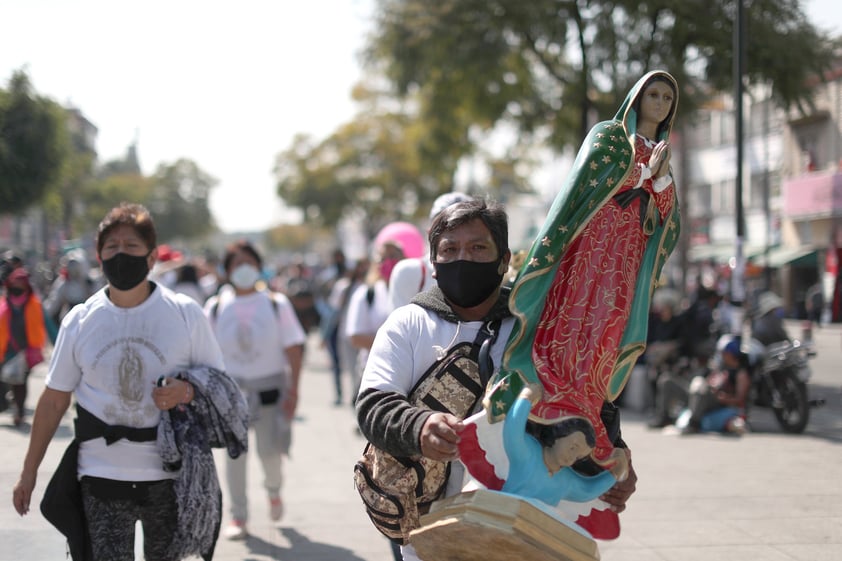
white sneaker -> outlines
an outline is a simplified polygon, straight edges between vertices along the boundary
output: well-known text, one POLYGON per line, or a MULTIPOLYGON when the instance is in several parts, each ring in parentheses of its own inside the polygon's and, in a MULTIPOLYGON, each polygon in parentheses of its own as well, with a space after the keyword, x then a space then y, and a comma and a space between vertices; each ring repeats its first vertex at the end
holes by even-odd
POLYGON ((233 519, 224 532, 224 537, 229 540, 244 540, 248 535, 246 524, 244 521, 233 519))
POLYGON ((270 508, 270 519, 275 522, 280 520, 282 518, 284 511, 284 507, 282 499, 279 497, 273 497, 269 496, 270 508))

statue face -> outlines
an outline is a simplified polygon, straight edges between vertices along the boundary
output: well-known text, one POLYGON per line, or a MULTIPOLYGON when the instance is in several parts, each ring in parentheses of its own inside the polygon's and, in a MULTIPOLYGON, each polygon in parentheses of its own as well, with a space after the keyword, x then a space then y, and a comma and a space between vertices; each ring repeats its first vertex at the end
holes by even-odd
POLYGON ((666 83, 662 81, 654 81, 644 88, 641 99, 639 121, 652 123, 656 125, 664 121, 668 116, 674 102, 674 94, 672 88, 666 83))
POLYGON ((593 449, 588 445, 584 434, 578 430, 566 436, 558 438, 550 448, 546 450, 544 457, 548 470, 552 473, 559 471, 562 467, 570 466, 578 460, 588 456, 593 449))

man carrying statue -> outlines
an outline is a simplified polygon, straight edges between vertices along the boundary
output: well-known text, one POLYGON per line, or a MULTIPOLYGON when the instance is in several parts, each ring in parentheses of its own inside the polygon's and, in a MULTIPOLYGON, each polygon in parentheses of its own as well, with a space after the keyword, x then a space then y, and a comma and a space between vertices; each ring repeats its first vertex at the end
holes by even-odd
MULTIPOLYGON (((621 391, 632 367, 645 346, 648 309, 659 272, 678 238, 678 206, 671 174, 668 138, 677 102, 677 85, 669 73, 653 72, 641 78, 628 95, 614 119, 597 124, 584 142, 568 179, 560 191, 509 293, 500 285, 510 259, 506 214, 499 205, 479 200, 456 204, 443 211, 430 227, 429 242, 437 286, 415 297, 412 304, 396 310, 378 332, 364 374, 357 407, 360 428, 373 447, 399 458, 440 462, 447 470, 426 465, 427 473, 445 473, 440 499, 460 494, 466 481, 544 503, 604 501, 613 514, 623 511, 637 479, 619 429, 619 416, 611 403, 621 391), (476 438, 475 423, 499 428, 506 469, 477 469, 467 445, 476 438), (479 371, 456 372, 442 388, 424 386, 425 374, 460 342, 469 346, 479 371), (461 403, 451 403, 453 394, 464 396, 461 403)), ((418 559, 412 546, 402 539, 404 559, 418 559)), ((494 463, 493 455, 480 450, 487 461, 494 463)))

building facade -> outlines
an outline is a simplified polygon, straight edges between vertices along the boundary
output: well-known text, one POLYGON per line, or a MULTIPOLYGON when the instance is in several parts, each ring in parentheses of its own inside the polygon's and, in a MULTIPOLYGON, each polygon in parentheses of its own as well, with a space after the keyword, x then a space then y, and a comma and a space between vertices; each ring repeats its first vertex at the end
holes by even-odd
MULTIPOLYGON (((801 111, 794 109, 788 112, 774 105, 769 87, 754 87, 746 93, 744 101, 744 134, 743 189, 744 227, 743 254, 746 259, 746 288, 749 295, 771 288, 783 297, 789 317, 803 317, 805 312, 805 294, 815 283, 822 282, 827 300, 831 300, 835 291, 839 257, 834 240, 842 215, 842 69, 841 62, 839 67, 814 84, 813 106, 801 111)), ((684 225, 689 237, 687 260, 693 270, 714 277, 720 288, 727 290, 736 251, 737 223, 736 210, 736 135, 734 103, 731 96, 724 95, 711 101, 685 130, 686 191, 684 225)))

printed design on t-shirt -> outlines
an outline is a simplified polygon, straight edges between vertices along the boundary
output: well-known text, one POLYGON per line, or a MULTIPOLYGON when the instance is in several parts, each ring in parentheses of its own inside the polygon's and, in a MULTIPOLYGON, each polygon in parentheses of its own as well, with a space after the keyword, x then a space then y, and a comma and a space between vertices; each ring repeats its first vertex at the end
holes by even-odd
POLYGON ((109 424, 120 424, 130 426, 142 426, 156 411, 151 395, 153 377, 149 373, 143 357, 150 351, 161 365, 167 364, 164 355, 152 342, 140 337, 130 337, 115 340, 98 353, 97 362, 107 354, 112 356, 115 351, 120 353, 118 357, 108 356, 108 361, 113 364, 114 379, 117 401, 104 405, 103 412, 109 424))
POLYGON ((251 326, 247 323, 240 321, 237 325, 236 331, 237 357, 237 361, 244 363, 250 363, 254 361, 257 355, 255 341, 255 335, 251 326))

